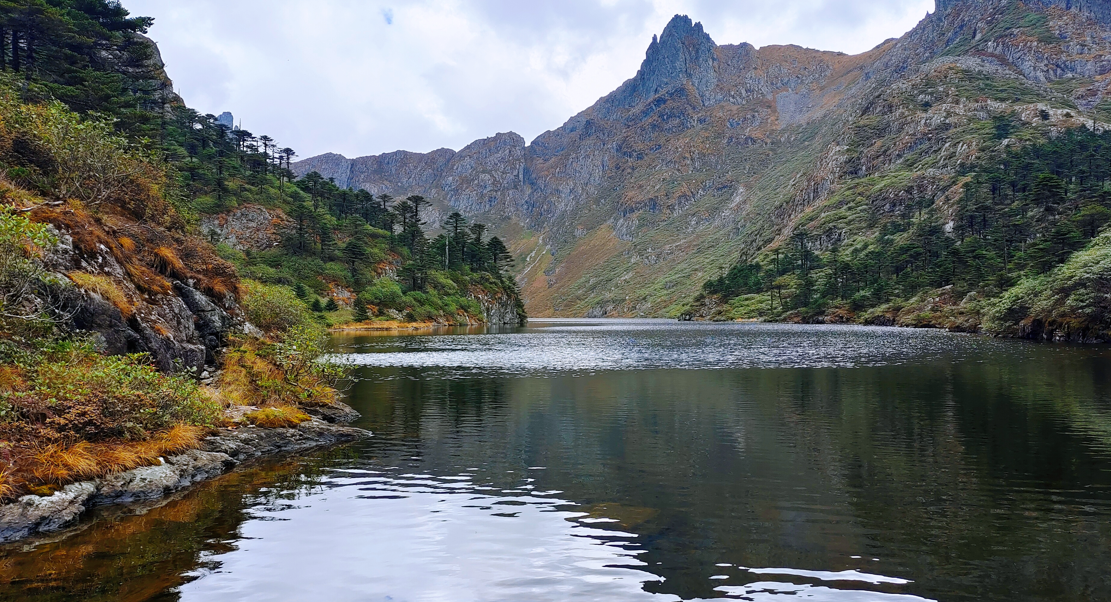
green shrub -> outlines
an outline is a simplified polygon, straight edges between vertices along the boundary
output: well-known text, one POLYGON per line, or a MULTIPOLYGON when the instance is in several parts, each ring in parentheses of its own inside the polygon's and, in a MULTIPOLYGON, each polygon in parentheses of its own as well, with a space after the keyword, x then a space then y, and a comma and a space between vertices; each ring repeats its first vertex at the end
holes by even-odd
POLYGON ((1019 323, 1029 318, 1050 322, 1068 322, 1079 326, 1104 330, 1111 330, 1111 232, 1104 232, 1086 249, 1076 253, 1063 265, 1044 275, 1026 278, 1005 293, 987 308, 985 326, 989 332, 999 334, 1015 334, 1019 323))
POLYGON ((151 365, 146 355, 102 357, 83 344, 70 350, 46 355, 27 371, 26 385, 9 394, 6 403, 15 411, 27 418, 43 415, 42 425, 51 432, 88 441, 100 441, 117 438, 145 439, 150 434, 177 424, 211 426, 217 423, 222 413, 220 405, 201 392, 196 382, 187 377, 163 374, 151 365))
POLYGON ((312 318, 302 301, 298 299, 292 289, 283 286, 263 284, 255 281, 248 280, 243 282, 244 294, 242 300, 242 306, 249 322, 268 332, 282 332, 311 322, 312 318))
POLYGON ((394 309, 398 310, 403 309, 403 304, 405 301, 405 296, 399 284, 395 281, 383 278, 378 280, 369 288, 363 292, 360 296, 367 304, 378 307, 382 309, 394 309))
POLYGON ((56 239, 45 225, 30 222, 25 216, 13 213, 7 208, 0 208, 0 316, 7 319, 37 320, 44 308, 36 307, 29 309, 25 307, 25 301, 32 296, 41 282, 47 277, 41 266, 33 257, 43 248, 52 245, 56 239))

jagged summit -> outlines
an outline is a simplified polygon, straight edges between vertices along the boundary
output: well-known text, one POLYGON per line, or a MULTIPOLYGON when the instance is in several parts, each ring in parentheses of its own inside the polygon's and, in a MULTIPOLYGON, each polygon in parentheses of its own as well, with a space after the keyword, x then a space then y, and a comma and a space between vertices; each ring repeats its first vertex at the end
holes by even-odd
POLYGON ((715 65, 718 60, 715 51, 717 44, 704 30, 701 23, 694 23, 687 15, 676 15, 669 23, 659 37, 654 36, 638 74, 628 84, 622 99, 625 106, 632 106, 657 95, 671 85, 689 79, 703 97, 712 89, 717 81, 715 65))
POLYGON ((474 142, 458 152, 398 153, 347 160, 334 155, 310 158, 293 166, 300 175, 313 170, 376 194, 420 194, 433 202, 426 219, 433 225, 453 211, 492 225, 519 255, 520 284, 534 315, 657 315, 695 294, 702 282, 738 257, 779 242, 798 227, 810 227, 823 245, 836 244, 843 232, 902 211, 912 199, 960 199, 959 188, 949 190, 980 153, 997 145, 990 123, 995 117, 1061 128, 1111 117, 1111 28, 1105 25, 1111 3, 1063 0, 938 0, 938 10, 905 35, 856 56, 788 45, 717 44, 699 23, 678 15, 650 43, 639 71, 612 93, 529 144, 513 133, 474 142))

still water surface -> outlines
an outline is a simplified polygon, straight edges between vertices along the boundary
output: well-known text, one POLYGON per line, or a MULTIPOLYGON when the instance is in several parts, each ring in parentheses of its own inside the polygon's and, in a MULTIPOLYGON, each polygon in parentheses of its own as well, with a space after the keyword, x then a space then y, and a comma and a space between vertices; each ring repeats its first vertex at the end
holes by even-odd
POLYGON ((922 600, 1111 600, 1111 349, 1026 344, 929 331, 764 325, 706 325, 643 321, 537 321, 527 329, 428 336, 351 336, 335 340, 341 359, 358 367, 348 398, 376 438, 356 446, 231 474, 140 516, 102 515, 77 535, 33 548, 0 549, 0 600, 136 600, 523 601, 597 600, 662 602, 709 599, 916 602, 922 600))

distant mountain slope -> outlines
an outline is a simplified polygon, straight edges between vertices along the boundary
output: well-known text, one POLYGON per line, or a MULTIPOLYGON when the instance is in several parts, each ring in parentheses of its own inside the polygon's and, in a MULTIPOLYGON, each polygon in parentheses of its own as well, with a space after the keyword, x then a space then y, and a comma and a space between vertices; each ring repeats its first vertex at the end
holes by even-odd
MULTIPOLYGON (((640 71, 621 87, 563 125, 528 144, 517 134, 500 134, 460 150, 418 154, 402 152, 355 159, 326 154, 293 165, 298 174, 316 170, 340 184, 393 195, 422 194, 437 204, 428 217, 434 223, 449 209, 495 224, 517 252, 521 286, 531 315, 674 315, 708 278, 718 276, 738 260, 784 240, 800 222, 813 223, 813 211, 850 186, 868 203, 886 205, 892 213, 916 197, 940 198, 958 194, 961 171, 994 141, 984 133, 993 116, 1008 110, 1034 123, 1049 109, 1046 127, 1062 129, 1111 118, 1111 103, 1105 100, 1111 67, 1111 10, 1106 2, 971 0, 939 0, 938 9, 904 37, 857 56, 785 46, 716 45, 699 24, 677 16, 650 46, 640 71), (891 173, 894 180, 859 191, 861 179, 891 173)), ((848 221, 818 233, 828 246, 865 226, 848 221)))

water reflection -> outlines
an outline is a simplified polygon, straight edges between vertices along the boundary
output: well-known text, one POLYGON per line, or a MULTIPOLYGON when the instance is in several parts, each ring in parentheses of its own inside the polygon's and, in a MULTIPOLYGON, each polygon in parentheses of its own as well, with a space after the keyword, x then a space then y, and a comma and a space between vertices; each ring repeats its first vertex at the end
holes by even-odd
POLYGON ((1108 349, 1042 346, 941 333, 848 328, 557 322, 493 335, 359 336, 337 339, 337 348, 362 366, 349 394, 375 438, 355 449, 236 475, 143 516, 102 521, 69 540, 25 552, 0 553, 0 599, 371 600, 691 600, 727 598, 751 600, 1068 600, 1111 599, 1111 378, 1108 349))

